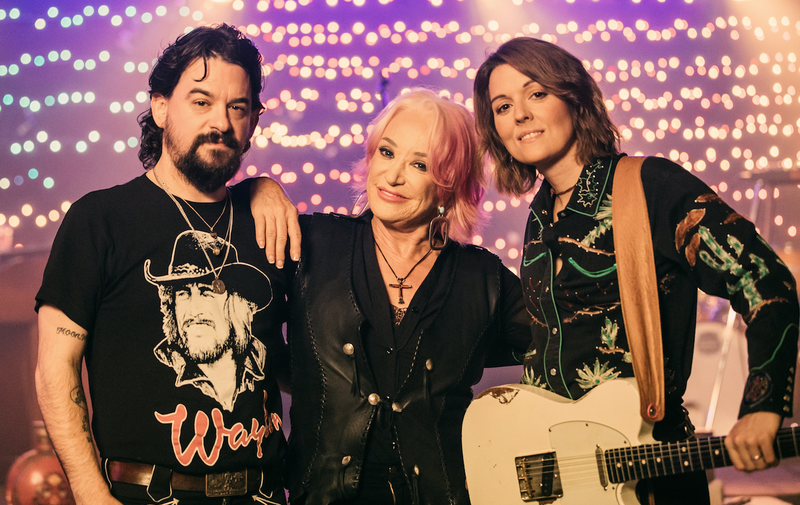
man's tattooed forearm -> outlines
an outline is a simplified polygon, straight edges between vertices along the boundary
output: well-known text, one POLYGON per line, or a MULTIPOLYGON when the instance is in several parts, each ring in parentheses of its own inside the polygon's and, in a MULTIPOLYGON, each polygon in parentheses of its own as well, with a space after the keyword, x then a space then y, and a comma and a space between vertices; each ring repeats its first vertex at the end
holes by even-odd
POLYGON ((75 338, 81 341, 84 341, 88 335, 86 333, 82 333, 76 332, 64 327, 58 327, 56 330, 57 334, 61 334, 75 338))
POLYGON ((81 421, 81 427, 83 432, 87 434, 87 440, 89 443, 93 443, 91 432, 90 422, 88 412, 88 407, 85 395, 82 386, 75 386, 70 392, 70 397, 71 401, 84 410, 81 421))

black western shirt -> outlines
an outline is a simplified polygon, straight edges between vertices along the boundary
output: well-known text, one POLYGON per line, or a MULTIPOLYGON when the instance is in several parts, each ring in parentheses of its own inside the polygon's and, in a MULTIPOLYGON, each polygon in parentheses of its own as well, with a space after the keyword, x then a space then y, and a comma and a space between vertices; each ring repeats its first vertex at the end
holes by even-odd
MULTIPOLYGON (((727 298, 747 324, 749 374, 739 416, 758 411, 768 411, 791 417, 798 333, 798 307, 796 284, 785 264, 758 234, 753 224, 725 204, 707 185, 681 167, 666 159, 650 157, 643 163, 642 174, 655 256, 662 329, 668 414, 680 405, 691 367, 696 319, 698 288, 711 295, 727 298)), ((619 156, 600 159, 585 166, 568 203, 555 222, 552 215, 553 198, 546 180, 531 205, 521 269, 525 302, 532 317, 532 342, 525 357, 523 383, 535 385, 575 400, 606 380, 633 376, 632 361, 621 310, 611 211, 613 175, 619 156), (563 261, 560 271, 556 272, 556 258, 563 261)))

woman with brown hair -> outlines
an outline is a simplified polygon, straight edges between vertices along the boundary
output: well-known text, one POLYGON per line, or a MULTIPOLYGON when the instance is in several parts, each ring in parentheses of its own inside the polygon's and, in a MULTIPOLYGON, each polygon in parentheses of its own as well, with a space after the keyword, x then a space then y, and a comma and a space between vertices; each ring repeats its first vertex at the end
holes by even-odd
MULTIPOLYGON (((521 270, 525 303, 533 318, 531 346, 526 353, 523 382, 545 388, 574 401, 608 379, 633 376, 632 359, 622 315, 611 216, 613 176, 621 156, 618 147, 619 134, 609 117, 599 88, 579 59, 554 44, 531 38, 516 38, 504 44, 481 65, 473 85, 476 119, 484 151, 494 164, 497 188, 516 197, 532 191, 539 178, 544 178, 531 206, 521 270)), ((656 423, 654 435, 660 441, 686 440, 694 431, 681 404, 691 368, 698 288, 710 294, 727 298, 748 324, 747 335, 751 368, 738 421, 725 442, 732 461, 740 470, 753 471, 777 464, 772 443, 782 418, 790 415, 798 330, 798 304, 794 278, 751 223, 727 206, 708 186, 681 167, 664 158, 648 157, 643 164, 641 174, 650 224, 653 245, 663 339, 666 404, 665 419, 656 423)), ((697 472, 675 477, 640 481, 637 493, 643 503, 709 503, 705 473, 697 472)))

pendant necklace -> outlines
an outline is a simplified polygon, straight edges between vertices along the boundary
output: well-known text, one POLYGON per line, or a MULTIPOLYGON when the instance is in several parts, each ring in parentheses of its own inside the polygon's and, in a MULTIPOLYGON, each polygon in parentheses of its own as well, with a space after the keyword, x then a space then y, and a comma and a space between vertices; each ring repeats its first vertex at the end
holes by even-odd
POLYGON ((558 197, 562 196, 571 191, 575 188, 577 184, 575 184, 561 192, 555 192, 552 188, 550 189, 551 197, 558 197))
MULTIPOLYGON (((226 249, 222 264, 219 268, 215 268, 205 248, 201 244, 201 249, 209 264, 211 270, 214 276, 211 286, 214 293, 219 294, 225 293, 226 287, 220 276, 228 257, 231 245, 230 238, 231 240, 233 221, 233 209, 230 191, 226 186, 226 202, 225 207, 230 206, 230 213, 227 231, 224 240, 226 244, 226 249)), ((166 184, 160 180, 155 170, 153 170, 153 174, 156 180, 164 191, 174 203, 193 232, 197 232, 176 197, 170 191, 166 184)), ((216 244, 217 234, 212 230, 210 234, 215 243, 212 247, 212 252, 216 255, 221 254, 221 248, 216 244)), ((182 198, 181 199, 194 210, 208 227, 208 224, 191 205, 182 198)), ((214 226, 218 223, 222 216, 221 214, 214 226)), ((225 208, 222 209, 224 214, 225 208)))
MULTIPOLYGON (((211 234, 212 238, 216 239, 218 235, 214 230, 214 228, 219 222, 227 209, 228 201, 227 197, 221 213, 212 226, 206 221, 203 217, 188 201, 181 197, 177 197, 183 202, 194 212, 209 229, 211 234)), ((221 249, 216 246, 212 248, 212 252, 216 255, 219 255, 221 253, 221 249)))
POLYGON ((397 276, 397 275, 384 254, 376 240, 373 240, 377 248, 390 270, 397 280, 397 284, 389 284, 389 287, 396 288, 399 290, 399 304, 405 304, 403 296, 403 289, 412 289, 413 286, 404 283, 405 281, 411 274, 417 266, 421 263, 432 253, 433 249, 430 249, 420 260, 416 262, 405 276, 401 277, 397 276))

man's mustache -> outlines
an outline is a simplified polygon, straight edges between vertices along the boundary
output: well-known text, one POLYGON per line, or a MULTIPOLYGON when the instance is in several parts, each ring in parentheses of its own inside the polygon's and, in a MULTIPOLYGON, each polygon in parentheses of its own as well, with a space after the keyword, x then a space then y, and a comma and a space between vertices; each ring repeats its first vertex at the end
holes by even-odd
POLYGON ((189 326, 194 325, 206 325, 215 328, 217 324, 211 319, 206 318, 202 317, 192 317, 183 321, 181 325, 181 329, 185 331, 189 326))
POLYGON ((205 143, 211 143, 216 144, 221 141, 224 145, 232 149, 237 152, 241 150, 241 146, 231 131, 221 132, 217 131, 213 131, 208 133, 198 135, 193 143, 195 148, 205 143))

